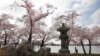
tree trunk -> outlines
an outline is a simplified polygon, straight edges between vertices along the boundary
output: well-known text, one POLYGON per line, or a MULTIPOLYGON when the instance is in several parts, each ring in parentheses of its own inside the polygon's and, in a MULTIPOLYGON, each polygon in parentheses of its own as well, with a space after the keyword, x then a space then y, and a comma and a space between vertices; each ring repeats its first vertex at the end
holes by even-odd
POLYGON ((19 43, 19 38, 18 40, 15 44, 15 46, 16 48, 19 43))
POLYGON ((82 39, 81 42, 84 54, 86 55, 87 54, 85 49, 82 39))
POLYGON ((32 28, 33 26, 32 21, 33 23, 31 15, 30 10, 31 9, 29 5, 26 3, 26 7, 27 5, 28 9, 26 9, 29 16, 30 25, 30 29, 28 41, 31 43, 32 39, 32 28))
POLYGON ((89 43, 89 54, 91 54, 91 41, 92 40, 88 39, 89 43))
POLYGON ((28 40, 31 44, 32 38, 32 25, 33 27, 32 23, 32 19, 30 15, 30 31, 28 40))
POLYGON ((28 41, 31 43, 32 39, 32 27, 30 30, 28 41))
POLYGON ((7 45, 7 34, 5 33, 4 45, 7 45))
POLYGON ((45 34, 42 40, 40 47, 44 47, 44 43, 46 35, 47 34, 45 34))
MULTIPOLYGON (((5 37, 4 41, 4 45, 7 45, 7 33, 5 28, 4 26, 5 37)), ((5 22, 4 25, 5 27, 5 22)))
POLYGON ((19 42, 15 43, 15 47, 17 47, 18 43, 19 42))

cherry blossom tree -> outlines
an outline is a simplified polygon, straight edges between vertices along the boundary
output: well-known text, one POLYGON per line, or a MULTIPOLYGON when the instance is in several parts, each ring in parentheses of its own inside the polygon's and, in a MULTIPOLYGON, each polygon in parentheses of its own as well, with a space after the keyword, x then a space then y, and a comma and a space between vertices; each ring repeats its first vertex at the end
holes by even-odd
POLYGON ((49 9, 50 8, 52 7, 47 6, 47 12, 43 13, 42 9, 41 11, 42 8, 40 8, 40 12, 35 11, 34 8, 32 11, 32 4, 27 1, 25 1, 27 13, 27 15, 25 15, 26 21, 25 19, 26 25, 26 28, 31 30, 29 30, 29 38, 28 39, 31 43, 32 37, 32 32, 35 33, 44 33, 44 31, 37 26, 36 23, 36 22, 49 15, 50 14, 49 9), (28 27, 29 25, 29 28, 27 28, 28 27))
POLYGON ((94 36, 96 36, 96 37, 100 36, 100 27, 99 26, 95 26, 90 30, 93 31, 94 36))
MULTIPOLYGON (((38 24, 37 22, 40 22, 40 20, 53 13, 53 12, 55 8, 55 7, 49 4, 44 5, 44 6, 45 7, 41 6, 40 7, 38 10, 34 9, 34 5, 35 6, 31 1, 32 0, 23 0, 21 1, 25 4, 18 5, 20 4, 17 4, 18 7, 21 7, 25 9, 26 14, 22 17, 24 21, 24 26, 22 30, 23 31, 27 33, 28 37, 28 41, 31 42, 32 40, 32 35, 35 34, 43 34, 45 31, 42 29, 41 28, 38 24), (44 10, 45 10, 45 11, 44 12, 44 10)), ((15 5, 16 5, 16 4, 15 3, 15 5)), ((45 25, 45 24, 44 23, 44 25, 45 25)))
MULTIPOLYGON (((74 33, 73 35, 73 31, 75 31, 74 27, 75 28, 76 26, 78 30, 78 28, 76 24, 75 26, 75 21, 77 18, 76 17, 80 15, 75 11, 67 11, 69 12, 65 12, 65 13, 58 16, 54 18, 53 19, 53 24, 51 28, 50 29, 51 34, 48 36, 52 36, 54 38, 59 37, 59 33, 57 33, 56 29, 60 27, 62 23, 65 23, 66 27, 70 27, 70 32, 69 30, 68 34, 71 40, 74 41, 75 40, 72 40, 74 38, 71 39, 71 37, 75 37, 77 36, 71 36, 76 34, 74 33)), ((52 39, 52 38, 51 37, 51 39, 52 39)), ((76 42, 77 41, 75 41, 75 42, 76 42)))
POLYGON ((1 34, 0 34, 4 39, 4 45, 8 44, 7 43, 8 36, 10 39, 12 37, 14 33, 13 34, 13 30, 15 26, 9 22, 9 19, 11 19, 11 16, 7 14, 4 14, 0 15, 0 26, 1 34))

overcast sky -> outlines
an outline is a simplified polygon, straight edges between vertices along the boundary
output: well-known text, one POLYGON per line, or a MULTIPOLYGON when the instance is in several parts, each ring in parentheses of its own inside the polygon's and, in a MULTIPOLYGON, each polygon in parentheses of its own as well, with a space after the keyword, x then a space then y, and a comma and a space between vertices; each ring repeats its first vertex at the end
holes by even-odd
MULTIPOLYGON (((64 13, 64 11, 69 10, 75 10, 80 14, 82 15, 78 17, 80 19, 77 21, 77 25, 78 24, 91 27, 91 26, 98 25, 100 26, 100 0, 33 0, 34 3, 36 7, 38 7, 45 4, 45 3, 49 3, 55 6, 56 8, 57 6, 57 10, 53 13, 53 15, 46 17, 49 19, 44 20, 47 22, 48 26, 48 27, 52 26, 52 22, 51 18, 53 17, 64 13)), ((25 10, 21 8, 16 8, 12 10, 9 9, 9 5, 13 4, 15 1, 18 1, 16 2, 21 3, 21 1, 20 0, 0 0, 0 14, 5 13, 7 13, 13 15, 13 13, 15 17, 20 17, 24 14, 26 13, 22 10, 25 10)), ((14 22, 13 19, 12 21, 14 22)))

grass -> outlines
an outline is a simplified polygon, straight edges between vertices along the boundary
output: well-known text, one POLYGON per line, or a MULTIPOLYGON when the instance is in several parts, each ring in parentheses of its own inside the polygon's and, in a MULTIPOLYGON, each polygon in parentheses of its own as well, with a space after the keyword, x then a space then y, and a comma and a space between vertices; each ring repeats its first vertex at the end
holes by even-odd
MULTIPOLYGON (((70 54, 65 56, 100 56, 100 54, 86 54, 88 55, 80 54, 70 54)), ((50 56, 58 56, 58 54, 56 53, 51 53, 50 56)), ((64 55, 63 54, 63 56, 64 56, 64 55)))

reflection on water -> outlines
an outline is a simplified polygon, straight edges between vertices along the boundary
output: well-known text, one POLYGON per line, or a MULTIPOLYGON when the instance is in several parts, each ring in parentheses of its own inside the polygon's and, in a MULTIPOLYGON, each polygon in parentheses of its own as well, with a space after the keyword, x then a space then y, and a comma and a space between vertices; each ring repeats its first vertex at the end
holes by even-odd
MULTIPOLYGON (((71 53, 75 53, 75 47, 77 48, 79 53, 83 53, 83 51, 82 46, 73 46, 69 46, 69 49, 71 53)), ((92 46, 91 49, 92 53, 96 54, 100 54, 100 46, 92 46)), ((59 46, 46 46, 51 48, 51 52, 55 53, 59 53, 58 52, 61 47, 59 46)), ((86 51, 88 54, 89 50, 89 46, 85 46, 86 51)), ((40 47, 36 47, 35 50, 37 51, 39 48, 40 47)))

